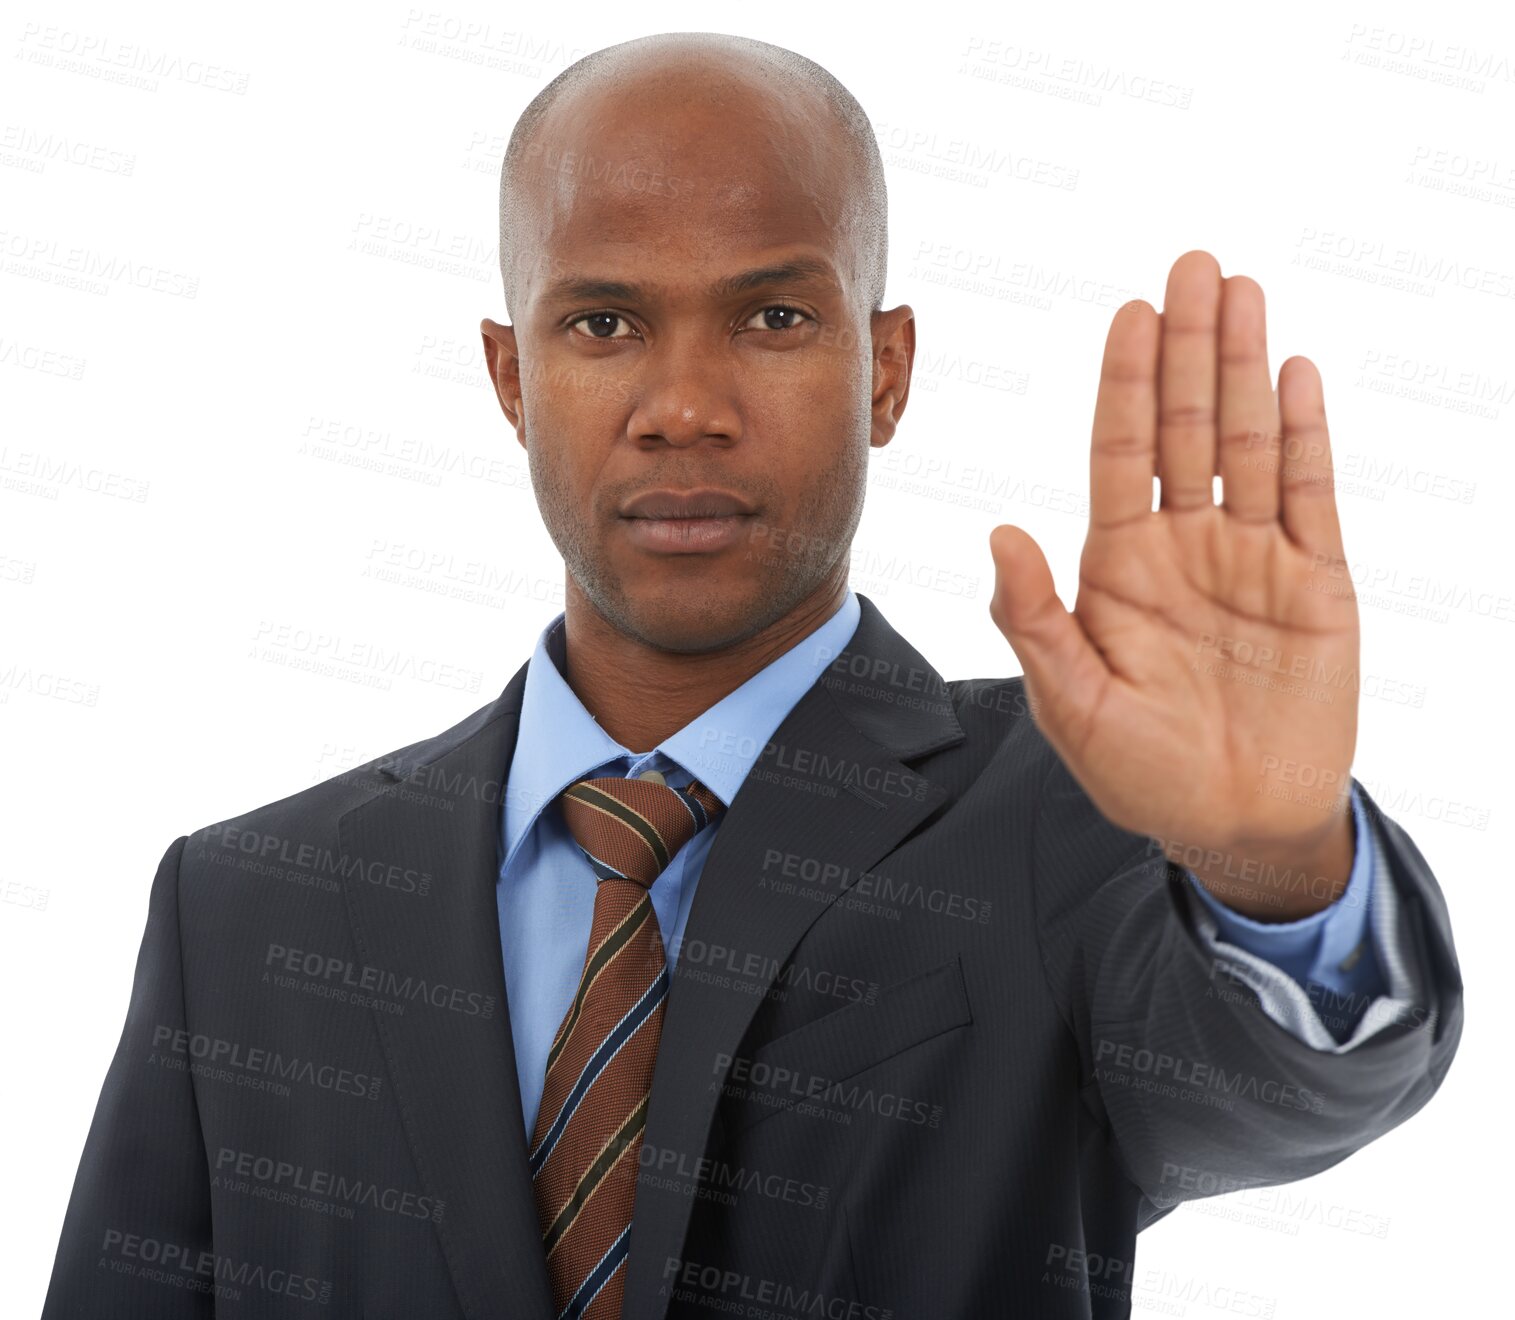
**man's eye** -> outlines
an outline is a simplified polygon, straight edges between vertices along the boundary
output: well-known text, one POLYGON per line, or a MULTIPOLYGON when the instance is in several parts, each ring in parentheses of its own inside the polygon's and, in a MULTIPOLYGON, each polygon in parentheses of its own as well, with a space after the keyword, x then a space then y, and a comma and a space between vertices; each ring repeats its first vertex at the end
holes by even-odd
POLYGON ((748 323, 749 328, 780 331, 796 328, 800 319, 807 320, 811 319, 808 314, 797 308, 784 305, 771 305, 758 311, 748 323), (758 325, 751 324, 759 318, 764 318, 763 323, 758 325))
POLYGON ((597 312, 577 319, 570 325, 575 326, 587 323, 590 327, 586 333, 586 337, 609 339, 629 337, 629 334, 615 334, 615 324, 620 323, 628 332, 630 328, 625 319, 617 314, 608 312, 597 312))

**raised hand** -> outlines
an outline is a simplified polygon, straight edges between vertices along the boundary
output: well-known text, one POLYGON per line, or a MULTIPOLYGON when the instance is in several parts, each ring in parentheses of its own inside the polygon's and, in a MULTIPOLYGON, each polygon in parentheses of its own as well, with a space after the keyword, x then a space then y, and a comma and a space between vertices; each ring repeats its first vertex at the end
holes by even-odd
MULTIPOLYGON (((1229 883, 1215 892, 1240 910, 1279 920, 1317 909, 1334 894, 1288 899, 1236 887, 1242 858, 1262 866, 1309 868, 1344 886, 1351 864, 1350 770, 1356 741, 1359 635, 1356 599, 1343 553, 1320 375, 1303 356, 1283 362, 1275 396, 1267 362, 1263 290, 1244 275, 1223 278, 1214 256, 1194 250, 1171 266, 1161 315, 1141 300, 1117 311, 1107 338, 1093 424, 1090 520, 1073 611, 1063 608, 1043 551, 1021 528, 1002 524, 989 537, 997 578, 989 612, 1021 662, 1034 719, 1072 774, 1107 818, 1130 831, 1225 857, 1229 883), (1153 510, 1153 476, 1160 480, 1160 508, 1153 510), (1215 474, 1222 478, 1221 504, 1212 493, 1215 474)), ((1206 867, 1192 867, 1208 886, 1206 867)))

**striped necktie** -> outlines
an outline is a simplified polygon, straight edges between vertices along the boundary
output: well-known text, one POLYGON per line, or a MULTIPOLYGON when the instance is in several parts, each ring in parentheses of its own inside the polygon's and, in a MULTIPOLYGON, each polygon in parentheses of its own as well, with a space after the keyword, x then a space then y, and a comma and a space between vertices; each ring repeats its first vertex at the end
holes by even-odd
POLYGON ((640 1152, 669 979, 661 931, 648 891, 657 877, 694 833, 717 817, 725 805, 697 781, 676 792, 658 779, 588 778, 570 785, 558 798, 567 825, 598 879, 591 935, 578 989, 551 1045, 529 1159, 558 1320, 609 1320, 620 1315, 640 1152))

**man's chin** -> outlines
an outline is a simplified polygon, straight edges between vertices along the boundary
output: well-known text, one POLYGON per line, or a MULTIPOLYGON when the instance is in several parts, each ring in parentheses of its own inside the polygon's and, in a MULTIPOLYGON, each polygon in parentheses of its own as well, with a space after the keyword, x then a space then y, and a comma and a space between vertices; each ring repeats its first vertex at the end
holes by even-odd
POLYGON ((645 644, 661 650, 683 653, 705 653, 736 644, 767 625, 774 598, 771 589, 760 583, 733 581, 729 575, 710 571, 707 583, 692 583, 686 580, 671 584, 666 576, 639 591, 633 586, 622 601, 632 634, 645 644))

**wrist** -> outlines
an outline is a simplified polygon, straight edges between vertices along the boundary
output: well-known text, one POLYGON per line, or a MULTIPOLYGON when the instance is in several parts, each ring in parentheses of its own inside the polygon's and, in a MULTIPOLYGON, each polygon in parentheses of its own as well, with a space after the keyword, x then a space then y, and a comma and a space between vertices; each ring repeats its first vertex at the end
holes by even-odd
POLYGON ((1263 923, 1296 922, 1319 913, 1338 900, 1345 891, 1350 879, 1355 846, 1355 828, 1350 809, 1334 818, 1326 829, 1311 839, 1263 843, 1243 849, 1208 850, 1200 863, 1189 868, 1209 894, 1237 913, 1263 923))

